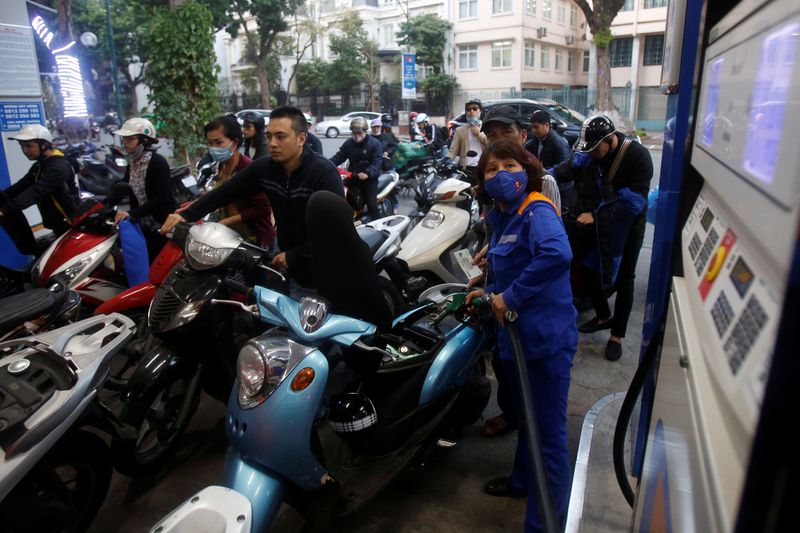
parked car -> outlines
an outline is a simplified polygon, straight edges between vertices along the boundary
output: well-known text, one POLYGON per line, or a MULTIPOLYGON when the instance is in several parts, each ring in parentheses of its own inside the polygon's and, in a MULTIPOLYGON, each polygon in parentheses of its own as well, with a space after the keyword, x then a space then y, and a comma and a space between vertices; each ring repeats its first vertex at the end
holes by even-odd
POLYGON ((241 118, 244 113, 253 112, 257 113, 264 117, 265 124, 268 124, 270 115, 272 110, 258 109, 245 109, 237 112, 235 114, 237 118, 241 118))
POLYGON ((315 130, 318 135, 324 135, 329 138, 336 138, 342 132, 349 133, 350 122, 357 117, 362 117, 366 119, 368 123, 374 119, 382 117, 380 113, 360 111, 351 112, 337 119, 323 121, 316 123, 315 130))
MULTIPOLYGON (((586 117, 578 111, 567 107, 553 100, 545 99, 497 99, 483 102, 483 114, 493 107, 501 105, 510 105, 516 108, 525 122, 529 122, 534 111, 543 110, 549 113, 551 117, 551 124, 568 142, 571 147, 579 136, 581 126, 586 117)), ((448 130, 451 136, 457 127, 466 123, 465 114, 463 113, 448 123, 448 130)))

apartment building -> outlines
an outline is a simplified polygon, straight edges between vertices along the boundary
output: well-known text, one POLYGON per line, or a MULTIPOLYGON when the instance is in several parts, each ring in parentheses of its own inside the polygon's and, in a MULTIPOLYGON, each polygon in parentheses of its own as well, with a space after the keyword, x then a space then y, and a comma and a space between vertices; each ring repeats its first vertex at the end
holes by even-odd
POLYGON ((574 2, 562 0, 450 0, 454 6, 453 33, 455 65, 454 72, 462 88, 454 103, 457 109, 466 97, 498 98, 515 91, 532 88, 574 86, 586 86, 588 79, 589 45, 584 15, 574 2))
MULTIPOLYGON (((453 109, 459 109, 467 97, 474 96, 486 99, 516 96, 527 90, 536 90, 540 94, 563 94, 567 90, 585 90, 584 101, 589 101, 595 84, 595 66, 594 47, 583 13, 572 0, 308 0, 301 17, 313 17, 320 23, 330 27, 347 9, 360 13, 367 35, 378 44, 382 60, 381 79, 387 82, 398 81, 399 71, 397 58, 401 52, 395 37, 401 23, 424 13, 435 14, 453 24, 445 52, 445 70, 458 78, 460 89, 454 96, 453 109)), ((634 117, 643 109, 651 109, 658 98, 657 88, 660 78, 667 0, 627 0, 610 27, 615 38, 611 46, 611 80, 616 102, 624 113, 634 117)), ((221 31, 217 43, 217 55, 223 77, 234 92, 242 90, 238 80, 241 72, 250 66, 242 62, 243 38, 232 39, 221 31)), ((330 32, 319 37, 304 59, 319 57, 326 60, 334 59, 329 48, 330 32)), ((284 90, 294 63, 293 58, 283 57, 282 64, 284 90)), ((426 73, 424 67, 418 70, 418 81, 422 81, 426 73)), ((650 115, 664 117, 659 107, 650 115)))

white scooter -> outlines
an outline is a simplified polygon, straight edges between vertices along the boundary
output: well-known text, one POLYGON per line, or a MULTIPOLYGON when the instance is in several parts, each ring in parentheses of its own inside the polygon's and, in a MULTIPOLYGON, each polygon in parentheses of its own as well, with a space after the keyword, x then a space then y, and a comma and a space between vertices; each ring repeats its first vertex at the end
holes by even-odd
POLYGON ((448 178, 439 183, 432 195, 433 204, 422 220, 412 229, 401 243, 396 259, 386 265, 386 272, 409 303, 415 302, 422 291, 434 285, 445 283, 465 284, 482 273, 472 262, 473 257, 483 245, 485 234, 483 222, 479 220, 479 208, 469 183, 455 178, 448 178))
POLYGON ((109 372, 112 357, 136 331, 133 321, 123 315, 112 314, 97 316, 34 336, 0 343, 0 531, 85 531, 104 501, 112 473, 112 463, 106 442, 97 433, 97 429, 113 435, 128 433, 98 400, 97 395, 109 372))

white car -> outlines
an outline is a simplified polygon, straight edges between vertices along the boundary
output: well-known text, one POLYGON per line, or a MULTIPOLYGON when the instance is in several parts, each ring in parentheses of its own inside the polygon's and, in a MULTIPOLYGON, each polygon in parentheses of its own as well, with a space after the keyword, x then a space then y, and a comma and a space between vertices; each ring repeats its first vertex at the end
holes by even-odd
POLYGON ((369 124, 373 119, 382 117, 380 113, 370 112, 362 111, 364 112, 351 112, 337 119, 323 121, 316 124, 315 129, 317 135, 324 135, 329 138, 336 138, 341 132, 349 133, 350 123, 355 117, 363 117, 369 124))

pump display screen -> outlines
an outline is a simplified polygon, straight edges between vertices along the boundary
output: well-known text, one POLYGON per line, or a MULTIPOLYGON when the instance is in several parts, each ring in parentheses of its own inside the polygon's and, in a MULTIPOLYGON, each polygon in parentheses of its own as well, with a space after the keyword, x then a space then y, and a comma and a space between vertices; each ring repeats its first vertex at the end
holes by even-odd
POLYGON ((800 32, 800 24, 795 23, 786 26, 768 35, 762 43, 758 69, 751 101, 747 140, 747 149, 743 155, 743 167, 763 182, 772 183, 777 165, 778 153, 783 135, 784 119, 789 98, 789 94, 800 32))
POLYGON ((731 272, 730 276, 734 286, 741 297, 743 298, 753 281, 754 277, 753 273, 743 259, 739 256, 731 272))

